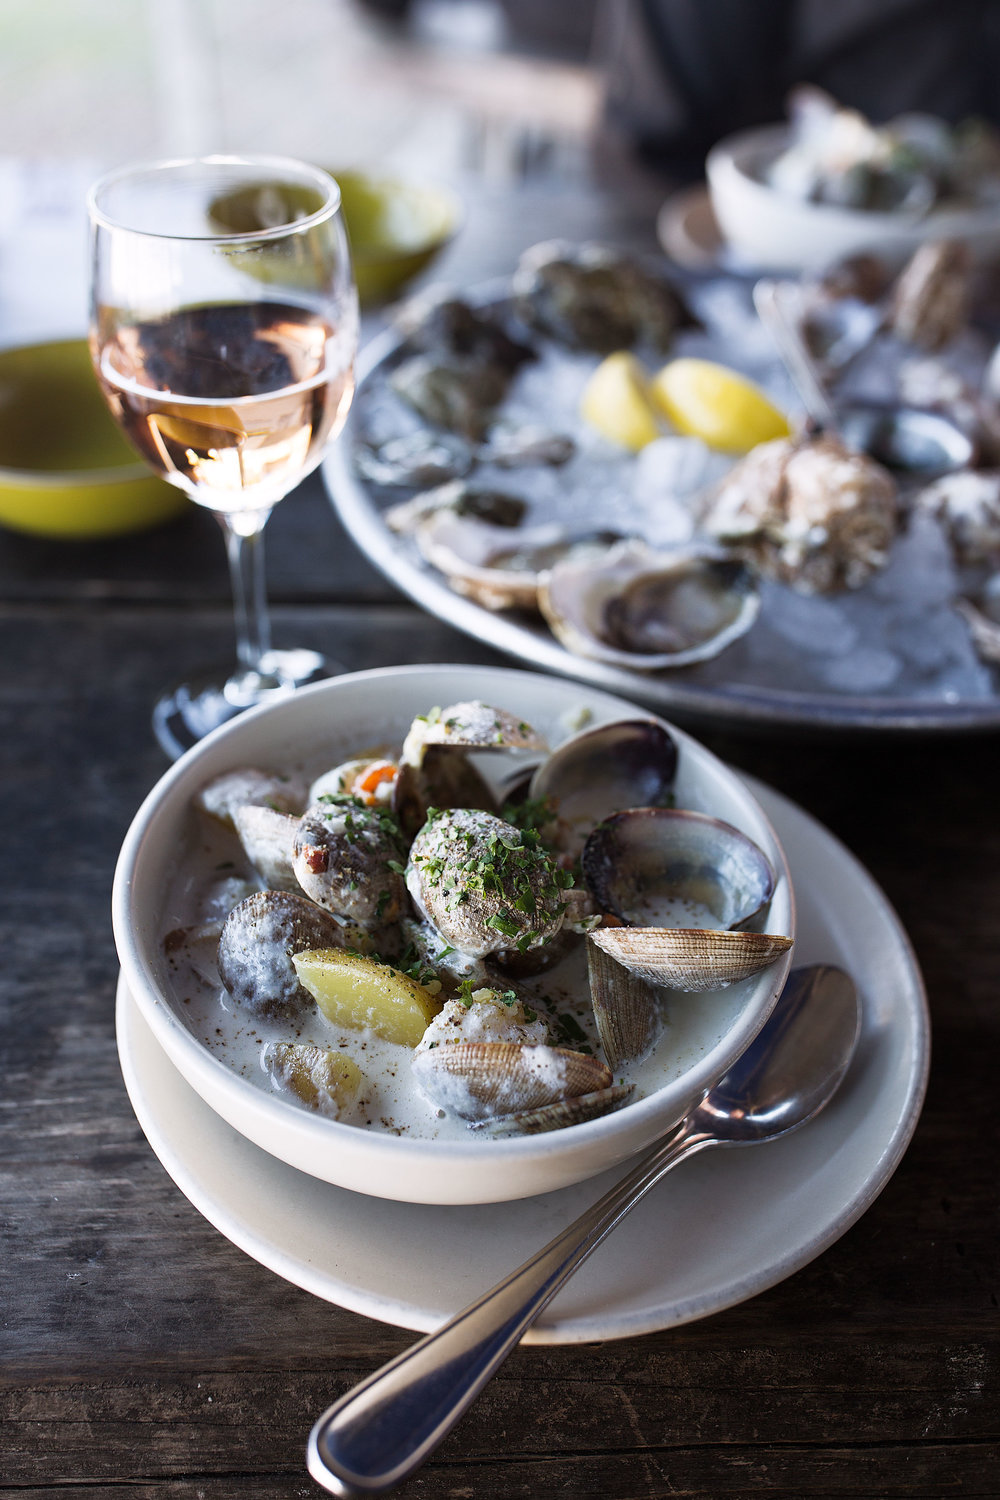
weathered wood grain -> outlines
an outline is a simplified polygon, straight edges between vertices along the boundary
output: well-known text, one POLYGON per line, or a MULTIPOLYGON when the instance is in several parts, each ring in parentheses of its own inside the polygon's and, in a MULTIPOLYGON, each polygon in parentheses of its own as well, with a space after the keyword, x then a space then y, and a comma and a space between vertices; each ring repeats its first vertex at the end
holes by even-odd
MULTIPOLYGON (((59 607, 9 588, 0 611, 0 768, 3 774, 0 1187, 5 1282, 0 1347, 0 1495, 223 1500, 315 1494, 301 1463, 307 1426, 328 1401, 409 1342, 411 1336, 319 1302, 258 1267, 200 1218, 160 1169, 134 1120, 117 1070, 113 1018, 116 963, 107 911, 118 843, 138 802, 166 765, 148 733, 148 705, 162 681, 230 648, 228 604, 177 607, 122 583, 88 594, 95 575, 85 567, 59 607)), ((734 762, 776 784, 828 824, 872 870, 906 921, 928 980, 935 1030, 934 1065, 926 1110, 904 1163, 870 1212, 814 1264, 757 1299, 704 1322, 629 1342, 520 1350, 407 1494, 480 1500, 739 1496, 998 1496, 1000 1098, 995 1077, 1000 1015, 1000 806, 994 792, 1000 739, 785 744, 711 733, 705 738, 734 762)), ((477 646, 388 596, 383 602, 284 605, 276 611, 276 633, 327 649, 353 668, 404 660, 490 660, 477 646)))

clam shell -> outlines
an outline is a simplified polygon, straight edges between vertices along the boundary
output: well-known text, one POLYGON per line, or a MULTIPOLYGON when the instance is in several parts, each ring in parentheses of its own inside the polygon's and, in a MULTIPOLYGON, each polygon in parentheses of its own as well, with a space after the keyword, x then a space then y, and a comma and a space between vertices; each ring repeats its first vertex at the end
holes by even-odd
POLYGON ((273 809, 291 814, 300 814, 304 805, 304 788, 293 778, 252 767, 243 767, 222 774, 203 786, 196 795, 196 804, 209 815, 232 826, 236 808, 250 804, 265 805, 273 809))
POLYGON ((591 986, 593 994, 595 968, 604 977, 605 963, 595 962, 598 951, 612 962, 615 969, 624 968, 634 980, 650 985, 667 987, 686 992, 708 992, 751 978, 792 947, 792 938, 778 934, 723 930, 618 927, 597 929, 588 936, 588 952, 591 957, 591 986))
POLYGON ((540 1133, 568 1127, 609 1113, 629 1098, 634 1091, 634 1086, 620 1084, 528 1111, 472 1123, 469 1129, 483 1131, 493 1137, 506 1137, 540 1133))
POLYGON ((596 1057, 563 1048, 502 1042, 450 1043, 414 1054, 412 1071, 423 1092, 447 1111, 467 1120, 480 1120, 529 1111, 608 1088, 612 1082, 611 1070, 596 1057))
POLYGON ((261 805, 248 804, 234 808, 233 821, 244 851, 267 889, 302 893, 293 867, 295 834, 300 820, 296 817, 261 805))
POLYGON ((467 700, 441 709, 432 719, 417 721, 412 725, 404 743, 402 760, 420 762, 420 748, 435 744, 474 750, 528 749, 543 752, 548 748, 543 738, 534 731, 530 725, 507 711, 478 700, 467 700))
POLYGON ((428 807, 467 808, 495 811, 502 801, 508 776, 522 776, 529 751, 534 759, 547 750, 546 742, 526 723, 506 711, 473 699, 443 708, 430 720, 415 720, 405 739, 391 804, 406 834, 413 836, 424 823, 428 807), (468 757, 472 753, 485 756, 482 764, 499 760, 501 751, 513 762, 488 780, 468 757))
POLYGON ((219 977, 231 997, 252 1015, 293 1017, 315 1006, 312 997, 300 983, 291 956, 308 949, 344 945, 344 931, 331 914, 303 896, 285 892, 267 891, 255 893, 235 906, 225 921, 219 941, 217 959, 219 977))
POLYGON ((692 811, 646 807, 629 809, 609 817, 594 829, 583 848, 582 863, 583 875, 601 910, 614 914, 629 927, 710 927, 737 928, 759 925, 773 894, 776 882, 775 872, 763 851, 739 830, 720 820, 692 811), (705 911, 705 920, 672 920, 674 913, 696 912, 705 911))
POLYGON ((660 1017, 655 995, 650 984, 607 955, 600 945, 593 945, 588 938, 587 949, 591 1002, 604 1054, 612 1070, 641 1056, 652 1046, 660 1029, 660 1017))
POLYGON ((662 805, 671 794, 679 758, 676 743, 659 720, 638 717, 606 723, 580 732, 560 744, 534 773, 528 794, 532 799, 548 798, 562 824, 560 846, 577 850, 595 825, 613 813, 633 807, 662 805))
POLYGON ((600 559, 568 558, 556 563, 539 581, 538 606, 558 640, 572 653, 632 670, 654 671, 685 666, 714 657, 749 629, 758 616, 760 602, 753 576, 744 564, 719 551, 699 546, 656 552, 635 541, 625 541, 610 549, 600 559))

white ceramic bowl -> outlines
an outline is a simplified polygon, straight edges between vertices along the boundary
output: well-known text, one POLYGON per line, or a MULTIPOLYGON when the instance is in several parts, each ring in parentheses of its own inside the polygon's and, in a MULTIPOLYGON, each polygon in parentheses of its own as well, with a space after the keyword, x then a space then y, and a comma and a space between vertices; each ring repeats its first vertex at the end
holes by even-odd
MULTIPOLYGON (((687 1020, 689 1066, 672 1083, 604 1118, 524 1139, 423 1140, 372 1132, 310 1113, 240 1076, 195 1038, 172 997, 161 937, 165 895, 184 852, 195 838, 194 795, 205 781, 247 763, 278 769, 300 763, 318 771, 365 745, 400 742, 415 714, 477 697, 525 718, 553 743, 567 735, 566 718, 585 707, 596 724, 637 712, 624 701, 564 680, 515 670, 419 665, 358 673, 319 684, 276 704, 250 712, 215 732, 176 763, 146 798, 125 838, 112 897, 115 935, 126 984, 170 1059, 205 1101, 247 1138, 280 1159, 320 1179, 370 1195, 415 1202, 474 1203, 525 1197, 570 1185, 624 1161, 666 1131, 745 1048, 766 1019, 789 969, 791 953, 740 988, 739 1002, 720 1036, 709 996, 688 997, 687 1020)), ((779 876, 767 926, 770 931, 794 934, 793 896, 785 858, 768 819, 738 777, 695 741, 670 726, 680 750, 677 805, 710 812, 744 830, 768 855, 779 876)))
POLYGON ((713 211, 721 233, 732 256, 749 267, 785 271, 818 270, 859 252, 872 250, 893 265, 901 264, 919 245, 930 240, 955 239, 967 243, 975 257, 988 258, 1000 252, 1000 209, 938 209, 924 216, 844 209, 829 205, 804 202, 775 190, 762 179, 767 167, 789 143, 789 126, 776 125, 743 132, 719 142, 707 156, 706 172, 713 211))

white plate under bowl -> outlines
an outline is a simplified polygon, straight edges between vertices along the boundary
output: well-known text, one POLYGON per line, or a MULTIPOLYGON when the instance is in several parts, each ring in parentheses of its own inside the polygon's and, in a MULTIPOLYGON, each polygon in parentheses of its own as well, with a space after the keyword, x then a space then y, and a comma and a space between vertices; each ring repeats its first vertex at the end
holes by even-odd
MULTIPOLYGON (((793 1135, 763 1147, 703 1153, 682 1165, 644 1200, 546 1308, 525 1342, 572 1343, 638 1335, 701 1318, 756 1295, 799 1269, 838 1239, 872 1203, 894 1172, 914 1131, 924 1096, 929 1058, 929 1022, 921 977, 906 935, 879 887, 844 847, 795 805, 758 783, 750 783, 784 840, 796 884, 799 910, 798 962, 836 962, 854 974, 863 1000, 863 1029, 858 1051, 840 1093, 822 1115, 793 1135)), ((187 1198, 221 1233, 263 1265, 316 1296, 387 1323, 424 1332, 434 1328, 560 1231, 614 1182, 618 1172, 551 1194, 499 1205, 438 1207, 390 1202, 338 1189, 290 1168, 254 1146, 210 1109, 171 1065, 122 981, 118 999, 118 1043, 125 1082, 137 1117, 161 1163, 187 1198)))
MULTIPOLYGON (((205 1101, 251 1140, 288 1163, 324 1180, 365 1193, 426 1203, 497 1202, 567 1186, 622 1163, 667 1130, 747 1046, 767 1018, 790 965, 790 951, 753 978, 728 991, 725 1023, 703 996, 686 997, 683 1050, 676 1077, 609 1115, 548 1134, 498 1140, 429 1140, 377 1132, 322 1117, 268 1091, 263 1075, 254 1083, 212 1053, 184 1022, 182 1004, 174 1008, 162 935, 166 895, 186 845, 195 835, 194 795, 212 777, 241 766, 327 768, 369 746, 400 744, 415 715, 477 697, 527 720, 554 745, 567 735, 567 720, 586 709, 590 725, 636 715, 632 704, 561 680, 508 669, 427 666, 383 669, 336 678, 249 713, 216 731, 178 761, 146 798, 125 838, 116 874, 113 901, 115 936, 127 984, 164 1050, 205 1101)), ((794 900, 784 855, 770 822, 737 776, 689 736, 671 728, 680 753, 675 788, 678 806, 710 813, 739 828, 766 853, 778 877, 765 929, 794 936, 794 900)))

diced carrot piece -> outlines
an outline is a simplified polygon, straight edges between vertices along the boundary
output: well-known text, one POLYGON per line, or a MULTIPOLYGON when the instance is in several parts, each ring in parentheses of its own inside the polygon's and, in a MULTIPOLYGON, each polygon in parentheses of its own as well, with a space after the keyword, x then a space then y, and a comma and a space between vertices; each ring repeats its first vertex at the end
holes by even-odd
POLYGON ((379 760, 373 762, 355 779, 353 792, 369 805, 373 805, 379 800, 377 794, 378 788, 385 783, 394 781, 398 773, 398 768, 394 762, 379 760))

